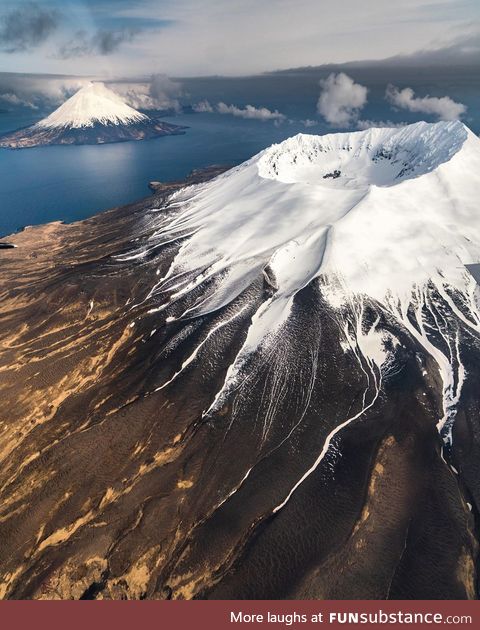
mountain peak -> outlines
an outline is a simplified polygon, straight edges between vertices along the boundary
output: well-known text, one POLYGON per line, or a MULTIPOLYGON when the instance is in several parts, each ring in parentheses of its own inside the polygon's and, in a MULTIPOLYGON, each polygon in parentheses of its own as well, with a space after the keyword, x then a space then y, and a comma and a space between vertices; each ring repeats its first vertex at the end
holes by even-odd
POLYGON ((149 121, 148 116, 139 112, 125 103, 121 97, 100 82, 90 82, 84 86, 47 117, 37 123, 37 128, 74 128, 92 127, 97 124, 106 125, 122 125, 149 121))
POLYGON ((468 136, 468 129, 459 121, 430 124, 423 122, 397 128, 393 127, 371 128, 361 131, 330 134, 320 136, 299 134, 267 149, 258 164, 259 174, 263 177, 289 183, 319 184, 343 188, 360 188, 371 185, 382 186, 395 185, 406 179, 417 177, 431 171, 450 159, 462 146, 468 136))
MULTIPOLYGON (((448 352, 441 347, 442 330, 434 343, 425 328, 458 315, 463 325, 480 330, 477 284, 468 269, 480 260, 478 197, 480 178, 480 139, 459 122, 449 122, 316 136, 298 135, 265 150, 248 161, 200 187, 187 187, 170 197, 173 215, 158 213, 158 228, 152 237, 121 257, 121 261, 147 259, 164 243, 182 243, 162 278, 156 278, 146 299, 150 304, 149 314, 165 311, 167 323, 207 317, 244 300, 255 279, 263 274, 264 297, 252 316, 243 344, 204 416, 212 416, 224 408, 231 393, 245 381, 245 366, 254 354, 271 351, 302 311, 302 296, 308 287, 315 292, 318 311, 328 308, 334 321, 340 322, 342 348, 356 348, 371 364, 388 371, 388 331, 377 335, 376 325, 385 315, 406 331, 437 363, 443 385, 444 414, 437 426, 446 441, 451 441, 451 428, 464 374, 460 359, 451 360, 458 337, 453 336, 448 352), (365 319, 368 308, 378 312, 377 318, 365 319), (443 311, 434 312, 443 299, 443 311), (354 326, 356 342, 348 330, 354 326)), ((282 508, 290 496, 274 510, 282 508)))
POLYGON ((214 311, 235 299, 259 269, 267 268, 274 279, 275 305, 258 336, 259 340, 287 317, 294 295, 316 278, 329 277, 328 295, 334 301, 335 279, 341 278, 343 293, 361 294, 383 303, 391 294, 403 301, 416 286, 446 282, 466 293, 465 285, 471 278, 464 265, 480 260, 480 249, 476 245, 480 228, 477 191, 480 168, 480 140, 461 123, 420 123, 408 126, 320 136, 298 135, 268 149, 197 190, 186 189, 178 193, 172 201, 189 209, 157 234, 159 238, 171 239, 176 234, 189 234, 158 289, 164 290, 172 278, 184 277, 184 284, 178 294, 192 293, 209 276, 216 290, 204 295, 199 303, 188 311, 189 317, 214 311))

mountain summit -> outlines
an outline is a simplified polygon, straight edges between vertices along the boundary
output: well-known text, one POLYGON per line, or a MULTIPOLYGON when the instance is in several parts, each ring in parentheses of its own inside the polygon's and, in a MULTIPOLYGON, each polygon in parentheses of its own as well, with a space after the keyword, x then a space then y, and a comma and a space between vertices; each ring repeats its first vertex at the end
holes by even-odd
POLYGON ((101 83, 95 83, 91 82, 78 91, 51 114, 35 125, 40 128, 73 128, 92 127, 99 124, 104 125, 128 125, 138 122, 144 122, 149 120, 148 116, 139 112, 126 104, 121 97, 101 83))
POLYGON ((121 97, 101 83, 91 82, 83 87, 48 116, 31 126, 0 137, 0 147, 11 148, 23 148, 48 144, 97 144, 130 140, 138 140, 180 133, 184 128, 157 120, 139 112, 125 103, 121 97))

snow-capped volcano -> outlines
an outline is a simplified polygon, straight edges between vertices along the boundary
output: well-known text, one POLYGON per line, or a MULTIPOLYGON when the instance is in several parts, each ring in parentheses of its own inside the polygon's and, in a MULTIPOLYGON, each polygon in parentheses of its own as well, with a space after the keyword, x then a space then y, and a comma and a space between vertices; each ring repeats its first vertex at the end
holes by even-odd
MULTIPOLYGON (((267 266, 274 274, 277 287, 276 300, 281 296, 292 298, 298 290, 319 275, 340 276, 349 290, 381 300, 389 293, 409 292, 414 284, 423 283, 441 274, 457 286, 466 275, 463 265, 480 260, 477 180, 480 172, 480 140, 460 122, 431 124, 419 123, 399 129, 372 129, 360 132, 322 136, 298 135, 270 148, 200 189, 188 189, 177 194, 173 202, 180 206, 187 202, 188 208, 161 230, 169 235, 190 233, 164 281, 181 273, 189 275, 207 267, 209 277, 216 277, 222 288, 205 297, 196 310, 200 315, 216 307, 218 301, 231 300, 253 273, 267 266)), ((203 272, 196 281, 206 281, 203 272)))
POLYGON ((197 314, 204 314, 233 299, 259 270, 266 268, 275 276, 275 302, 284 297, 290 308, 294 294, 316 277, 341 278, 345 289, 381 300, 392 294, 407 296, 414 286, 439 278, 463 290, 470 276, 463 266, 480 260, 480 222, 478 218, 477 183, 480 171, 480 140, 461 123, 419 123, 399 129, 372 129, 360 132, 322 136, 298 135, 268 149, 205 186, 180 191, 170 201, 175 206, 187 208, 160 228, 154 239, 184 237, 184 242, 168 273, 159 283, 160 288, 182 273, 182 297, 207 278, 216 279, 216 290, 207 293, 193 310, 197 314))
MULTIPOLYGON (((480 179, 480 140, 460 122, 430 124, 422 122, 399 129, 385 128, 323 136, 297 135, 260 153, 252 159, 206 185, 183 190, 171 198, 171 206, 182 208, 174 219, 162 220, 150 241, 131 256, 142 258, 164 243, 179 239, 182 243, 166 274, 151 288, 147 300, 160 303, 156 308, 171 313, 169 320, 199 317, 215 312, 236 300, 261 272, 268 276, 272 294, 254 314, 243 347, 230 367, 224 383, 207 413, 220 409, 238 382, 249 356, 280 334, 295 307, 295 297, 314 281, 320 283, 322 296, 338 314, 355 302, 358 320, 355 344, 380 372, 389 361, 384 349, 389 333, 377 331, 377 323, 364 333, 362 319, 366 301, 377 304, 413 336, 437 362, 444 385, 444 417, 438 420, 440 429, 451 430, 452 408, 459 398, 463 376, 460 359, 455 359, 458 330, 436 344, 424 319, 425 308, 435 320, 435 306, 440 299, 453 314, 444 327, 466 327, 480 333, 480 318, 475 281, 465 266, 480 261, 480 216, 477 208, 480 179)), ((347 317, 340 332, 348 346, 352 341, 347 317)))
POLYGON ((183 127, 161 122, 138 111, 126 104, 121 97, 100 82, 89 82, 48 116, 31 126, 0 137, 0 147, 21 148, 47 144, 93 144, 150 138, 178 133, 182 133, 183 127))
POLYGON ((14 247, 3 254, 0 274, 4 286, 0 391, 6 428, 0 435, 0 555, 2 596, 18 599, 44 597, 267 599, 458 599, 478 597, 480 414, 480 288, 472 275, 480 264, 480 140, 458 121, 321 136, 298 135, 268 149, 239 166, 203 183, 161 188, 150 198, 67 227, 53 224, 11 237, 14 247))
POLYGON ((137 111, 125 103, 121 97, 101 83, 90 82, 66 101, 51 114, 37 123, 36 126, 40 128, 71 128, 92 127, 97 124, 108 125, 127 125, 138 122, 144 122, 149 120, 148 116, 137 111))

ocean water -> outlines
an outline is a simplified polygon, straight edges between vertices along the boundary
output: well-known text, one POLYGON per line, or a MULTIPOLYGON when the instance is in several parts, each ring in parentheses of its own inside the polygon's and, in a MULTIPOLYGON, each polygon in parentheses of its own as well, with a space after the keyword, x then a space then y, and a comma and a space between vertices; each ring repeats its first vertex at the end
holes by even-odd
MULTIPOLYGON (((316 111, 319 88, 318 81, 326 72, 307 71, 243 78, 211 78, 182 80, 185 106, 206 99, 213 103, 221 101, 241 107, 250 104, 277 109, 290 119, 278 126, 270 121, 247 120, 227 115, 190 113, 161 118, 174 123, 188 126, 185 135, 168 137, 145 141, 92 146, 52 146, 21 150, 0 149, 0 236, 8 235, 23 226, 58 220, 69 222, 80 220, 107 208, 127 203, 148 195, 148 182, 154 180, 166 181, 183 178, 193 169, 213 164, 236 165, 264 148, 299 132, 321 134, 334 131, 321 121, 316 111), (307 119, 318 120, 317 126, 307 127, 301 121, 307 119)), ((383 98, 386 85, 392 83, 401 87, 411 86, 419 95, 448 96, 467 105, 465 121, 476 133, 480 133, 480 92, 477 69, 402 69, 357 68, 347 73, 369 88, 369 101, 360 118, 374 121, 413 122, 421 119, 435 120, 431 117, 392 109, 383 98)), ((28 125, 44 116, 48 112, 13 110, 0 113, 0 133, 28 125)))

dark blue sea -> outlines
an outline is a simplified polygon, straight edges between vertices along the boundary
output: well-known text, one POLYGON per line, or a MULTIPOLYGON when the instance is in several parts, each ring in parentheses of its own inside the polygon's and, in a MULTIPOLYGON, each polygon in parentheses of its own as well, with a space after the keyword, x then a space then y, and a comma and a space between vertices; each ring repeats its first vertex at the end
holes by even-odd
MULTIPOLYGON (((318 81, 326 72, 304 71, 245 78, 211 78, 182 80, 185 106, 207 98, 212 104, 221 101, 241 107, 247 104, 277 109, 293 121, 279 124, 206 113, 185 113, 173 116, 162 116, 163 120, 188 126, 185 134, 146 141, 94 146, 54 146, 20 150, 0 149, 0 237, 9 234, 23 226, 58 220, 69 222, 81 219, 113 206, 124 204, 148 195, 148 182, 152 180, 166 181, 183 178, 193 169, 214 164, 236 165, 264 148, 299 132, 319 134, 335 131, 322 122, 316 111, 319 88, 318 81), (318 120, 318 125, 306 128, 301 121, 308 118, 318 120)), ((419 95, 448 96, 467 105, 468 111, 464 120, 476 133, 480 133, 480 91, 477 69, 440 69, 365 68, 347 70, 348 74, 369 88, 369 102, 360 117, 373 121, 414 122, 421 119, 435 119, 404 111, 394 111, 383 98, 387 83, 393 83, 400 87, 411 86, 419 95)), ((0 112, 0 133, 26 126, 43 117, 48 111, 12 110, 0 112)))

